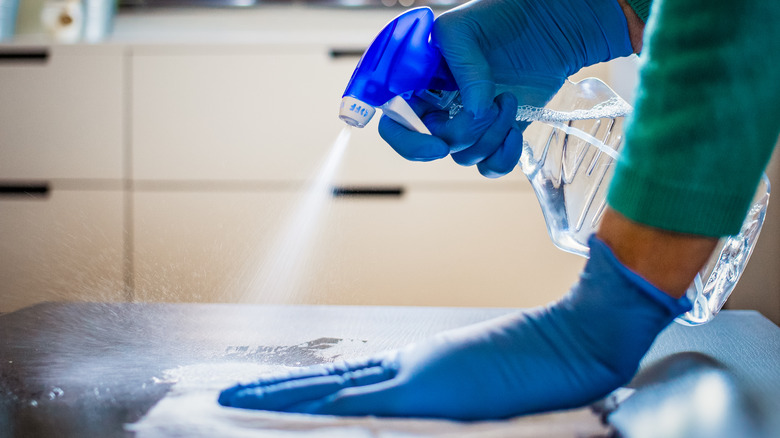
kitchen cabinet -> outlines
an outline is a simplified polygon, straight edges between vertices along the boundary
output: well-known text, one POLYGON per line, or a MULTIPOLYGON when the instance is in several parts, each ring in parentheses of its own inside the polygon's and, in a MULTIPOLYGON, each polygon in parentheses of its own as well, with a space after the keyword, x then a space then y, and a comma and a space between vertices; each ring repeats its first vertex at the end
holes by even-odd
POLYGON ((344 124, 336 117, 341 94, 358 58, 321 44, 238 46, 149 46, 134 49, 132 60, 133 177, 135 181, 133 231, 135 299, 155 301, 187 301, 476 306, 535 306, 554 300, 572 285, 584 259, 558 251, 550 242, 535 196, 519 170, 499 180, 486 180, 473 168, 464 168, 447 159, 431 163, 413 163, 400 158, 378 135, 375 120, 365 129, 353 128, 348 146, 333 175, 332 186, 370 195, 397 190, 403 194, 396 198, 367 196, 323 200, 327 214, 311 213, 316 230, 290 230, 306 181, 316 175, 344 124))
MULTIPOLYGON (((482 178, 474 168, 461 168, 448 159, 418 164, 402 159, 378 137, 375 120, 364 130, 355 129, 332 184, 365 194, 400 189, 402 197, 330 198, 305 251, 281 257, 279 251, 306 182, 317 172, 344 124, 336 118, 340 97, 362 49, 395 12, 391 9, 313 9, 305 7, 268 6, 249 10, 140 11, 119 15, 112 41, 96 44, 55 45, 36 37, 0 45, 0 165, 0 184, 41 183, 50 188, 49 198, 0 198, 0 313, 45 299, 184 301, 252 301, 313 303, 523 306, 545 303, 569 288, 584 260, 555 249, 549 241, 536 201, 520 171, 495 181, 482 178), (307 263, 297 275, 300 293, 263 296, 263 283, 287 286, 282 275, 265 277, 263 269, 284 272, 277 263, 290 258, 307 263)), ((599 76, 630 101, 636 76, 636 58, 632 57, 585 68, 574 77, 599 76)), ((776 260, 777 234, 766 228, 751 265, 755 284, 777 283, 765 275, 776 260)), ((737 303, 757 307, 777 319, 777 296, 736 293, 737 303)))
POLYGON ((133 197, 134 208, 133 255, 134 276, 133 281, 135 298, 140 301, 193 302, 240 302, 268 257, 268 247, 272 244, 275 232, 280 229, 287 218, 285 214, 293 205, 293 197, 286 191, 260 191, 253 194, 206 189, 173 191, 137 191, 133 197))
POLYGON ((0 313, 42 301, 61 300, 89 300, 112 301, 125 299, 124 262, 124 206, 122 189, 124 142, 124 54, 122 50, 98 46, 24 46, 2 45, 0 61, 0 187, 0 313))
POLYGON ((534 193, 522 186, 490 191, 479 187, 411 187, 400 200, 358 200, 347 198, 335 200, 317 247, 317 263, 313 265, 317 277, 330 280, 328 302, 346 304, 473 306, 478 307, 531 307, 545 304, 559 297, 575 282, 585 259, 557 250, 550 241, 534 193))
POLYGON ((0 314, 42 301, 82 300, 87 301, 121 301, 125 299, 123 252, 123 198, 121 190, 59 190, 55 187, 49 194, 4 196, 0 198, 0 287, 0 314))
MULTIPOLYGON (((304 181, 313 175, 345 124, 336 117, 344 88, 358 60, 358 56, 343 56, 347 51, 334 51, 333 47, 318 45, 278 45, 274 46, 185 48, 151 47, 135 49, 132 63, 133 91, 133 177, 142 180, 219 180, 304 181)), ((450 160, 424 164, 408 162, 393 152, 377 133, 378 114, 366 129, 353 128, 352 138, 336 180, 345 184, 392 184, 401 181, 467 181, 479 183, 482 178, 476 171, 465 171, 450 160)))
POLYGON ((12 128, 4 135, 2 179, 12 181, 40 180, 52 184, 49 200, 2 200, 3 248, 3 295, 17 300, 6 308, 52 299, 484 306, 534 306, 553 300, 570 287, 585 260, 556 250, 550 243, 535 197, 520 172, 492 181, 447 159, 431 163, 407 162, 379 138, 374 120, 366 129, 355 130, 330 184, 368 196, 324 198, 321 213, 298 214, 308 181, 317 173, 344 124, 336 117, 341 94, 358 58, 350 46, 326 44, 260 44, 95 46, 50 46, 40 63, 0 66, 0 72, 13 86, 1 84, 0 123, 12 128), (27 129, 34 119, 41 130, 27 129))
POLYGON ((261 190, 254 193, 201 191, 163 192, 152 191, 135 193, 134 278, 137 299, 147 301, 190 301, 223 302, 475 306, 537 306, 557 298, 573 284, 585 259, 560 251, 551 244, 532 192, 521 187, 491 192, 478 188, 422 187, 411 186, 399 196, 361 198, 323 198, 320 210, 300 209, 300 193, 282 190, 261 190))
POLYGON ((0 179, 117 179, 122 177, 123 165, 123 97, 124 83, 122 51, 105 47, 85 46, 0 47, 0 95, 0 179))
POLYGON ((243 53, 209 53, 192 55, 169 52, 147 54, 141 49, 133 58, 133 177, 142 180, 304 180, 312 174, 320 158, 333 139, 337 118, 329 129, 310 123, 313 114, 324 114, 329 102, 333 104, 330 113, 335 113, 338 96, 334 89, 332 99, 319 98, 323 93, 318 87, 322 73, 320 60, 315 56, 277 48, 243 53))

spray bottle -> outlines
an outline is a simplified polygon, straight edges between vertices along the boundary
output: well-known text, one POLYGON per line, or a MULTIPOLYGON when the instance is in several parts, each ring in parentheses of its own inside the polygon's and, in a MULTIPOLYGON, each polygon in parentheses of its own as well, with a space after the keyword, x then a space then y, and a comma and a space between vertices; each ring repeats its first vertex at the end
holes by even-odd
POLYGON ((433 10, 425 7, 406 11, 387 24, 377 36, 361 58, 343 95, 339 117, 349 125, 362 128, 368 123, 378 107, 389 117, 408 129, 427 134, 431 133, 405 100, 415 94, 443 109, 449 107, 458 94, 457 85, 439 50, 429 43, 434 17, 433 10))
MULTIPOLYGON (((543 213, 551 241, 561 250, 588 257, 587 237, 598 229, 606 204, 606 194, 623 141, 623 122, 633 108, 599 79, 589 78, 576 83, 566 81, 557 94, 542 108, 525 105, 518 108, 517 121, 532 122, 524 132, 524 144, 519 166, 533 187, 543 213)), ((429 43, 434 17, 430 8, 418 8, 404 12, 385 26, 361 58, 343 95, 339 117, 351 126, 364 127, 379 108, 389 117, 408 129, 426 134, 431 134, 406 100, 414 95, 453 114, 459 105, 457 85, 439 50, 429 43)), ((694 308, 676 320, 685 325, 697 325, 710 321, 719 311, 734 288, 750 257, 762 227, 769 198, 770 186, 765 174, 741 229, 737 235, 721 239, 712 256, 686 292, 694 308)))

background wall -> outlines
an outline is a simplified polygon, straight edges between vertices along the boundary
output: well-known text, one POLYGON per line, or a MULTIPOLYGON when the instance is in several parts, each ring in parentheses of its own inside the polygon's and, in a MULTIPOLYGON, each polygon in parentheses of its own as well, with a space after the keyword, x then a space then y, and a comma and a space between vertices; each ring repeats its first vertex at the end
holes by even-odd
POLYGON ((753 309, 758 310, 774 322, 780 325, 780 198, 778 194, 780 183, 780 147, 776 146, 774 154, 767 171, 773 190, 767 210, 766 220, 754 252, 744 273, 727 304, 727 308, 734 309, 753 309))
POLYGON ((29 34, 38 33, 42 31, 40 16, 42 7, 45 1, 43 0, 20 0, 16 26, 16 34, 29 34))
MULTIPOLYGON (((128 13, 119 17, 113 39, 99 45, 53 45, 39 33, 40 0, 23 0, 19 18, 20 41, 0 46, 3 51, 48 51, 46 64, 0 65, 0 148, 5 166, 0 180, 48 180, 52 189, 48 203, 13 200, 0 203, 3 312, 49 299, 184 301, 234 301, 255 282, 252 272, 268 258, 267 247, 282 227, 305 178, 313 173, 319 158, 342 126, 334 116, 340 93, 357 59, 335 59, 328 54, 332 48, 360 49, 396 11, 263 8, 235 11, 199 10, 128 13), (307 114, 298 121, 282 118, 274 104, 288 104, 291 92, 307 103, 307 114)), ((554 249, 548 240, 534 195, 520 172, 493 182, 446 161, 421 165, 400 159, 377 137, 375 125, 355 133, 336 182, 343 185, 404 187, 403 199, 333 200, 316 244, 314 257, 299 281, 319 294, 295 296, 297 302, 356 304, 500 306, 523 307, 541 305, 559 296, 574 282, 583 259, 554 249)), ((780 210, 772 201, 762 236, 740 284, 728 304, 729 308, 753 308, 780 323, 780 210)), ((605 80, 623 97, 632 102, 637 68, 635 56, 587 69, 576 77, 596 76, 605 80)), ((772 182, 780 181, 780 160, 776 155, 769 172, 772 182)))

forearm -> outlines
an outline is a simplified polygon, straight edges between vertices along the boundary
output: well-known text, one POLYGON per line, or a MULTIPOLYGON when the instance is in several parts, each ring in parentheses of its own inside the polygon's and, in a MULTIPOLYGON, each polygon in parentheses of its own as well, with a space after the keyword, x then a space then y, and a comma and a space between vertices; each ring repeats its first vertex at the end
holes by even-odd
POLYGON ((615 210, 606 214, 599 235, 610 244, 620 261, 672 296, 682 294, 710 254, 718 237, 735 234, 739 231, 778 134, 777 112, 780 92, 776 79, 777 61, 770 53, 777 53, 780 37, 778 30, 756 26, 763 21, 776 22, 780 17, 780 4, 758 0, 715 2, 704 0, 665 0, 656 3, 649 23, 635 111, 626 132, 625 142, 608 195, 608 203, 615 210))
MULTIPOLYGON (((697 274, 709 258, 717 243, 716 238, 671 232, 641 224, 630 220, 609 207, 605 213, 601 226, 597 234, 613 251, 618 259, 627 267, 644 278, 658 288, 676 299, 683 296, 697 274)), ((645 23, 630 4, 625 0, 617 0, 625 15, 630 39, 634 54, 642 51, 645 23)))
POLYGON ((675 298, 679 298, 683 296, 697 274, 708 260, 718 241, 714 238, 671 232, 647 226, 630 220, 610 208, 605 213, 597 236, 612 249, 617 258, 627 267, 661 290, 675 298))
MULTIPOLYGON (((717 243, 717 239, 671 232, 647 226, 630 220, 609 207, 605 212, 601 227, 597 234, 613 251, 618 259, 627 267, 644 278, 658 288, 676 299, 682 297, 698 272, 703 267, 717 243)), ((626 17, 631 44, 635 53, 641 53, 645 26, 644 22, 626 0, 617 0, 626 17)))
POLYGON ((628 27, 629 37, 634 53, 640 53, 642 49, 642 44, 643 40, 645 23, 640 18, 634 9, 628 4, 626 0, 617 0, 626 17, 628 27))

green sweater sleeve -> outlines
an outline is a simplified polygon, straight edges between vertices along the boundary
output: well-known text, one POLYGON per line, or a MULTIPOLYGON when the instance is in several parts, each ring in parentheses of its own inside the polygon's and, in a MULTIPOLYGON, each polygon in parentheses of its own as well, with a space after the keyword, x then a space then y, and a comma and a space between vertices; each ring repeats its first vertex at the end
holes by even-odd
POLYGON ((640 79, 635 111, 628 123, 625 145, 608 193, 608 202, 614 209, 634 221, 666 230, 716 237, 737 234, 780 132, 780 76, 780 1, 750 0, 656 0, 646 29, 644 52, 641 58, 640 79))
POLYGON ((646 23, 651 9, 652 0, 627 0, 628 5, 630 6, 642 21, 642 22, 646 23))

